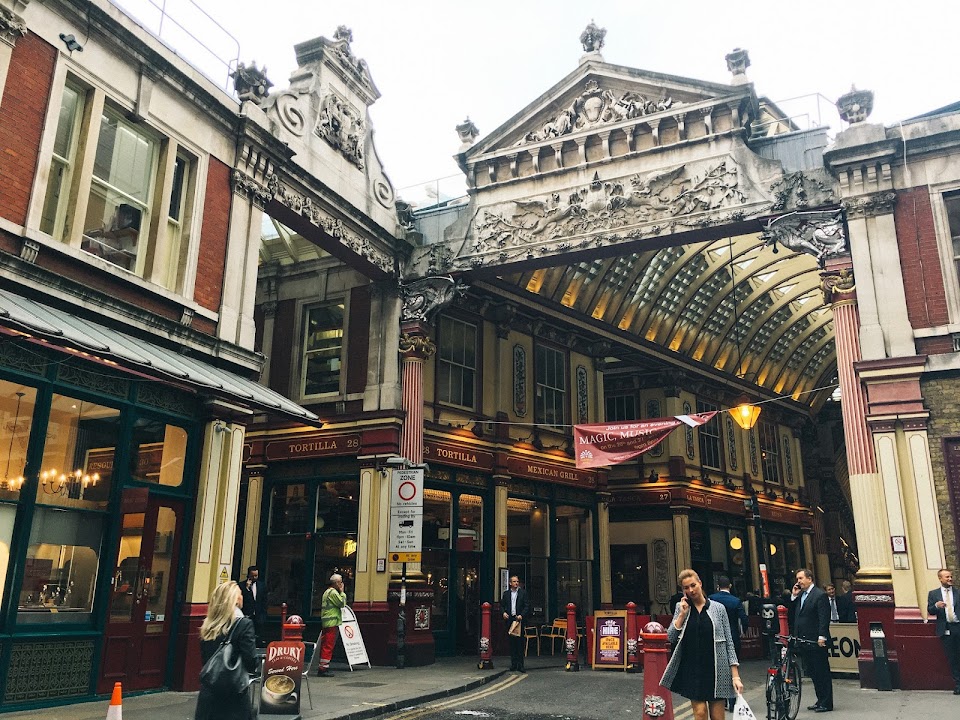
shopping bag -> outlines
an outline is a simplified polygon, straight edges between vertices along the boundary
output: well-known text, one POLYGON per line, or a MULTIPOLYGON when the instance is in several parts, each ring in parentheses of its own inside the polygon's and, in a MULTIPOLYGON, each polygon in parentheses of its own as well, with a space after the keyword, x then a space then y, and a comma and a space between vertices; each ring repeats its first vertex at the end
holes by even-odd
POLYGON ((756 720, 756 717, 744 698, 742 694, 738 694, 733 711, 733 717, 737 720, 756 720))
POLYGON ((521 623, 518 621, 513 621, 510 626, 507 633, 511 636, 517 637, 521 636, 521 623))

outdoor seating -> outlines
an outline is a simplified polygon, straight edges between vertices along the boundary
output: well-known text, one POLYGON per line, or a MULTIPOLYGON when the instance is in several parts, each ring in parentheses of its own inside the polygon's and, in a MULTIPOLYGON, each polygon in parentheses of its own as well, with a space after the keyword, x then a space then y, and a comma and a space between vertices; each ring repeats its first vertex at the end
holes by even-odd
POLYGON ((559 639, 561 642, 561 650, 563 647, 563 642, 566 636, 566 619, 554 619, 552 624, 542 626, 540 634, 540 638, 545 639, 549 638, 551 647, 551 655, 555 655, 555 641, 559 639))
POLYGON ((536 641, 537 655, 540 655, 540 638, 537 626, 525 626, 523 636, 525 640, 524 656, 526 657, 529 653, 530 641, 536 641))

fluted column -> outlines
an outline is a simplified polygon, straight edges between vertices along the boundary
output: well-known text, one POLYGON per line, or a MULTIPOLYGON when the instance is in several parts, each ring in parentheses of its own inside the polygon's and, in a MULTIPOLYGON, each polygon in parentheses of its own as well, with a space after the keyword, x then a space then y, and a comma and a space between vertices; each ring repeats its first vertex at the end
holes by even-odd
POLYGON ((436 346, 427 335, 426 327, 419 323, 407 323, 402 326, 399 347, 402 358, 402 388, 401 407, 405 414, 400 440, 400 454, 412 464, 422 464, 424 443, 423 434, 423 393, 422 380, 424 360, 436 353, 436 346))
POLYGON ((822 283, 825 299, 833 309, 838 371, 842 400, 842 413, 847 461, 850 478, 851 498, 855 519, 860 568, 857 581, 871 582, 871 578, 889 584, 891 575, 887 513, 882 483, 878 474, 872 435, 866 421, 866 403, 863 389, 856 374, 855 363, 861 359, 859 335, 859 318, 854 277, 849 258, 840 257, 827 261, 822 283))

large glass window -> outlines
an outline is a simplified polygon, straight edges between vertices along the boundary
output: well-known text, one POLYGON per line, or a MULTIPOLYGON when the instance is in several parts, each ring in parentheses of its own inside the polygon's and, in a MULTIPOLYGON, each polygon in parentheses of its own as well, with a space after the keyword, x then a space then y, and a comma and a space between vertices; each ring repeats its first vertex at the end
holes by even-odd
POLYGON ((269 614, 279 615, 281 611, 281 604, 286 602, 288 614, 304 615, 306 611, 303 602, 305 584, 308 580, 307 541, 305 535, 293 536, 268 537, 266 551, 268 557, 266 582, 267 596, 267 610, 269 614))
POLYGON ((477 359, 477 325, 442 316, 440 321, 437 368, 438 399, 442 402, 470 408, 475 408, 475 398, 477 359))
POLYGON ((431 614, 431 623, 433 631, 443 631, 449 629, 450 565, 452 498, 450 492, 427 488, 424 492, 423 515, 422 572, 428 584, 434 591, 434 599, 431 614))
MULTIPOLYGON (((721 426, 718 418, 715 422, 711 421, 697 428, 699 443, 701 466, 705 468, 721 470, 721 426)), ((715 404, 697 399, 697 413, 715 412, 720 408, 715 404)))
POLYGON ((535 375, 536 379, 535 396, 535 422, 542 424, 557 426, 566 424, 567 386, 566 359, 564 353, 553 348, 538 345, 535 349, 535 375))
POLYGON ((58 239, 63 238, 68 195, 74 175, 77 144, 83 109, 84 93, 68 83, 64 89, 54 141, 53 155, 51 159, 48 184, 41 217, 40 230, 58 239))
POLYGON ((557 559, 556 598, 558 609, 571 602, 575 603, 579 611, 585 614, 592 614, 593 607, 592 596, 591 527, 589 510, 572 506, 557 506, 555 514, 553 551, 557 559))
POLYGON ((0 478, 0 500, 17 500, 25 480, 24 471, 36 396, 36 392, 34 388, 0 380, 0 439, 0 470, 3 474, 0 478))
POLYGON ((83 249, 127 270, 142 273, 142 252, 141 233, 149 227, 148 215, 155 174, 158 142, 141 129, 124 120, 117 111, 106 107, 100 121, 100 128, 86 217, 83 226, 83 249))
POLYGON ((342 360, 345 307, 343 303, 335 303, 307 309, 304 318, 304 336, 302 394, 308 396, 336 393, 340 393, 340 376, 342 360))
POLYGON ((177 291, 183 278, 185 268, 183 264, 187 225, 190 219, 191 206, 190 199, 192 195, 190 186, 193 176, 192 169, 196 164, 183 153, 176 155, 167 218, 167 243, 166 256, 170 259, 163 273, 156 278, 166 287, 177 291))
POLYGON ((102 517, 96 514, 50 508, 37 507, 34 513, 19 599, 18 622, 70 623, 89 620, 93 604, 102 535, 102 517))
POLYGON ((308 507, 307 489, 304 482, 275 486, 271 492, 269 528, 268 532, 272 535, 309 533, 313 531, 314 519, 308 507))
POLYGON ((782 483, 782 474, 777 437, 776 425, 768 422, 761 422, 759 426, 760 450, 761 454, 763 477, 766 482, 778 484, 782 483))
POLYGON ((352 595, 355 577, 358 526, 359 522, 359 480, 350 480, 323 482, 317 486, 317 504, 315 526, 315 545, 312 602, 312 612, 316 615, 320 614, 322 594, 329 585, 330 576, 337 573, 343 576, 346 594, 352 595))
POLYGON ((541 624, 547 621, 547 614, 551 612, 549 603, 551 599, 548 594, 548 541, 547 512, 545 506, 534 501, 512 497, 507 499, 507 532, 509 573, 518 577, 528 593, 533 619, 536 624, 541 624))
POLYGON ((106 509, 110 493, 114 456, 120 432, 120 410, 64 395, 54 394, 52 400, 37 492, 37 502, 46 505, 91 509, 106 509))
POLYGON ((182 428, 166 424, 161 421, 144 418, 140 418, 134 423, 132 451, 130 457, 130 476, 133 480, 171 486, 178 486, 183 482, 187 437, 187 432, 182 428))

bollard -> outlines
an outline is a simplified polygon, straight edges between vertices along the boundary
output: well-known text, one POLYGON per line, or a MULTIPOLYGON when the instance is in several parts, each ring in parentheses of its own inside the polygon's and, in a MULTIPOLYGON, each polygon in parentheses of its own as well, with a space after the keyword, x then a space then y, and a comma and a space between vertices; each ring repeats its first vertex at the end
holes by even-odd
POLYGON ((874 668, 877 690, 882 691, 889 691, 893 689, 885 636, 882 623, 878 622, 871 622, 869 626, 869 635, 871 639, 874 661, 874 668))
POLYGON ((635 673, 640 672, 637 634, 637 627, 636 604, 632 601, 627 603, 626 608, 627 615, 626 622, 626 629, 627 663, 626 672, 631 673, 635 673))
POLYGON ((778 631, 779 621, 777 617, 777 612, 776 605, 772 604, 763 604, 761 608, 761 616, 763 623, 762 633, 763 639, 763 648, 764 656, 768 658, 772 663, 777 661, 779 656, 776 652, 776 635, 778 631))
POLYGON ((492 656, 491 629, 491 603, 485 601, 481 606, 481 633, 479 643, 479 658, 478 669, 493 669, 492 656))
MULTIPOLYGON (((780 629, 779 634, 783 636, 788 636, 790 633, 788 619, 788 608, 782 605, 778 605, 777 609, 779 620, 779 625, 780 629)), ((780 640, 783 645, 787 644, 787 640, 780 640)))
POLYGON ((303 632, 305 628, 305 623, 299 615, 290 615, 283 623, 281 627, 281 640, 286 641, 303 641, 303 632))
POLYGON ((580 668, 579 661, 578 643, 576 617, 576 606, 572 603, 567 603, 567 624, 565 642, 565 647, 567 655, 567 660, 565 668, 566 671, 578 672, 580 668))
POLYGON ((643 629, 641 633, 644 649, 644 680, 643 719, 673 720, 674 716, 671 692, 660 684, 669 659, 669 646, 665 629, 658 622, 649 622, 643 629))

